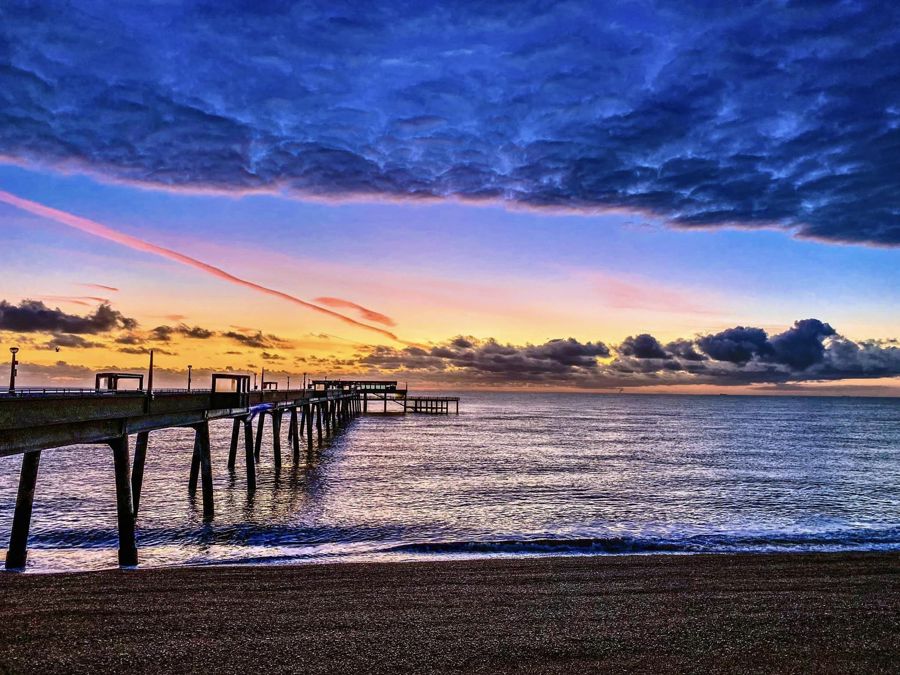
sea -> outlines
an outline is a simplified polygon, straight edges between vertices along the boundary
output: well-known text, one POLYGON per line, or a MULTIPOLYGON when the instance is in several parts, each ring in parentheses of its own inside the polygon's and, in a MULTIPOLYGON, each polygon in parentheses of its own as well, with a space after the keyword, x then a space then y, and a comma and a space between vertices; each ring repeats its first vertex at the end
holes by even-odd
MULTIPOLYGON (((233 564, 252 565, 429 560, 488 557, 900 550, 900 399, 868 398, 561 394, 461 392, 460 415, 369 415, 356 419, 309 458, 293 461, 284 429, 282 468, 275 470, 268 424, 254 494, 248 497, 242 447, 234 473, 227 470, 231 422, 211 424, 215 511, 212 522, 203 521, 201 496, 187 493, 194 432, 177 428, 151 433, 136 527, 141 567, 233 564)), ((113 460, 110 448, 96 444, 43 451, 29 542, 28 570, 36 573, 115 568, 117 539, 113 460)), ((21 457, 0 458, 0 538, 6 543, 11 528, 21 457)))

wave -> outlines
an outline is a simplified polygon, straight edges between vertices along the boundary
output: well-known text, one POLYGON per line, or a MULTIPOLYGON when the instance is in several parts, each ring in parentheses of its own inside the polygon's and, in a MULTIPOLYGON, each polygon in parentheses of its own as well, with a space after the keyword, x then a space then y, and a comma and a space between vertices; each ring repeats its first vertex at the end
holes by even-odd
POLYGON ((607 554, 698 553, 872 551, 900 550, 900 527, 877 531, 860 531, 808 534, 791 534, 781 533, 746 535, 700 535, 680 538, 623 536, 611 537, 510 539, 403 543, 381 549, 383 553, 395 553, 445 555, 589 555, 607 554))

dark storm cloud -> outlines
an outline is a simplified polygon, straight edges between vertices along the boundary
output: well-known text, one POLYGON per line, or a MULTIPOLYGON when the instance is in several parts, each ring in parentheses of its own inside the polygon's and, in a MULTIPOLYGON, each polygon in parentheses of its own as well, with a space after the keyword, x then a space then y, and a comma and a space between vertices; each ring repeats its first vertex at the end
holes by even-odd
POLYGON ((44 345, 44 348, 50 350, 58 350, 62 348, 71 349, 85 349, 103 347, 102 343, 85 339, 79 335, 67 334, 56 335, 44 345))
POLYGON ((51 308, 39 301, 23 300, 17 306, 5 301, 0 301, 0 330, 25 333, 30 332, 40 332, 82 334, 98 334, 123 329, 133 329, 138 324, 135 320, 124 316, 121 312, 114 310, 107 304, 100 305, 93 313, 82 316, 69 314, 57 308, 51 308))
POLYGON ((339 198, 359 194, 404 198, 455 196, 473 199, 502 199, 534 207, 627 208, 658 215, 681 227, 774 226, 830 241, 900 245, 900 4, 867 2, 658 2, 285 3, 71 3, 51 0, 43 3, 9 2, 0 9, 0 153, 18 160, 80 165, 114 178, 165 186, 280 190, 339 198))
POLYGON ((596 372, 598 365, 597 358, 609 356, 610 352, 607 346, 600 342, 582 343, 573 339, 555 339, 539 345, 518 346, 500 343, 494 340, 458 337, 446 343, 427 347, 408 347, 401 349, 382 346, 376 347, 360 359, 361 365, 379 369, 439 372, 451 369, 480 380, 513 381, 538 381, 545 378, 581 377, 586 373, 596 372))
POLYGON ((270 348, 274 347, 287 348, 291 346, 290 342, 271 334, 265 335, 260 331, 254 333, 249 331, 233 330, 221 333, 221 336, 229 339, 248 347, 259 348, 270 348))
POLYGON ((712 359, 719 361, 725 361, 737 364, 746 363, 756 356, 769 354, 772 349, 766 333, 763 329, 739 326, 734 328, 727 329, 719 333, 702 337, 697 342, 699 348, 712 359))
POLYGON ((458 337, 436 345, 400 349, 383 346, 369 348, 359 355, 354 365, 370 372, 422 377, 457 384, 520 384, 602 388, 675 384, 703 384, 736 385, 817 381, 900 376, 900 346, 894 341, 853 341, 841 336, 828 324, 814 318, 796 321, 789 329, 770 337, 762 328, 739 326, 716 334, 672 341, 664 346, 653 336, 645 334, 627 338, 613 353, 603 343, 581 343, 575 340, 553 340, 541 345, 516 346, 491 340, 458 337))
POLYGON ((169 342, 174 336, 178 335, 193 339, 208 339, 216 335, 213 331, 197 326, 192 327, 185 324, 181 324, 177 326, 172 326, 164 325, 158 326, 150 331, 149 339, 156 341, 169 342))
POLYGON ((618 348, 618 352, 625 356, 632 356, 639 359, 666 359, 670 356, 663 348, 657 339, 648 334, 641 334, 641 335, 626 338, 618 348))

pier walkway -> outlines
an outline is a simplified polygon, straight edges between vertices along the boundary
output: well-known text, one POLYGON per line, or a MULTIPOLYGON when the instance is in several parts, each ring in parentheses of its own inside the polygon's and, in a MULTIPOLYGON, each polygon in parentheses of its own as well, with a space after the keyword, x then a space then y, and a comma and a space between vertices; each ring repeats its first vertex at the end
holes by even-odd
MULTIPOLYGON (((23 454, 14 518, 6 560, 6 569, 22 569, 26 565, 28 536, 41 451, 76 444, 93 444, 111 447, 114 465, 119 540, 118 559, 121 566, 134 566, 138 560, 135 533, 147 450, 152 432, 173 427, 191 428, 195 431, 194 449, 188 484, 189 493, 195 494, 199 483, 202 495, 204 521, 213 520, 214 510, 209 421, 233 419, 228 469, 234 471, 242 434, 248 495, 256 490, 256 466, 260 459, 265 423, 270 421, 274 465, 279 469, 282 461, 281 428, 287 417, 289 443, 295 462, 300 459, 302 447, 309 457, 326 437, 332 436, 356 417, 367 412, 370 398, 383 399, 385 412, 389 401, 407 400, 407 390, 390 381, 315 381, 306 389, 278 390, 276 384, 264 382, 262 389, 250 390, 249 375, 214 374, 210 389, 143 389, 143 377, 120 373, 100 373, 94 389, 17 388, 11 391, 0 391, 0 458, 23 454), (118 389, 119 379, 138 379, 139 390, 118 389), (130 437, 135 435, 134 452, 130 452, 130 437)), ((403 412, 425 412, 426 405, 417 402, 413 408, 403 404, 403 412)))

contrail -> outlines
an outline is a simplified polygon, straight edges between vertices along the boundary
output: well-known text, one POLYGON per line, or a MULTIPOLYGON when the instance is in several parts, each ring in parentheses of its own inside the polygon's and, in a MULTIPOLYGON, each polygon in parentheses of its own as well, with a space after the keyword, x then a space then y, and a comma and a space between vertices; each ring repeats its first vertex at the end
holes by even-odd
POLYGON ((389 326, 395 326, 396 322, 392 318, 351 301, 340 298, 330 297, 319 297, 314 299, 315 302, 331 307, 338 308, 346 308, 356 310, 364 319, 389 326))
POLYGON ((346 323, 378 333, 395 341, 402 342, 394 333, 356 320, 350 317, 291 295, 233 275, 219 268, 173 250, 156 245, 116 230, 91 220, 37 203, 0 190, 0 200, 15 207, 98 237, 109 240, 132 249, 154 254, 203 271, 213 276, 302 306, 338 319, 346 323))

